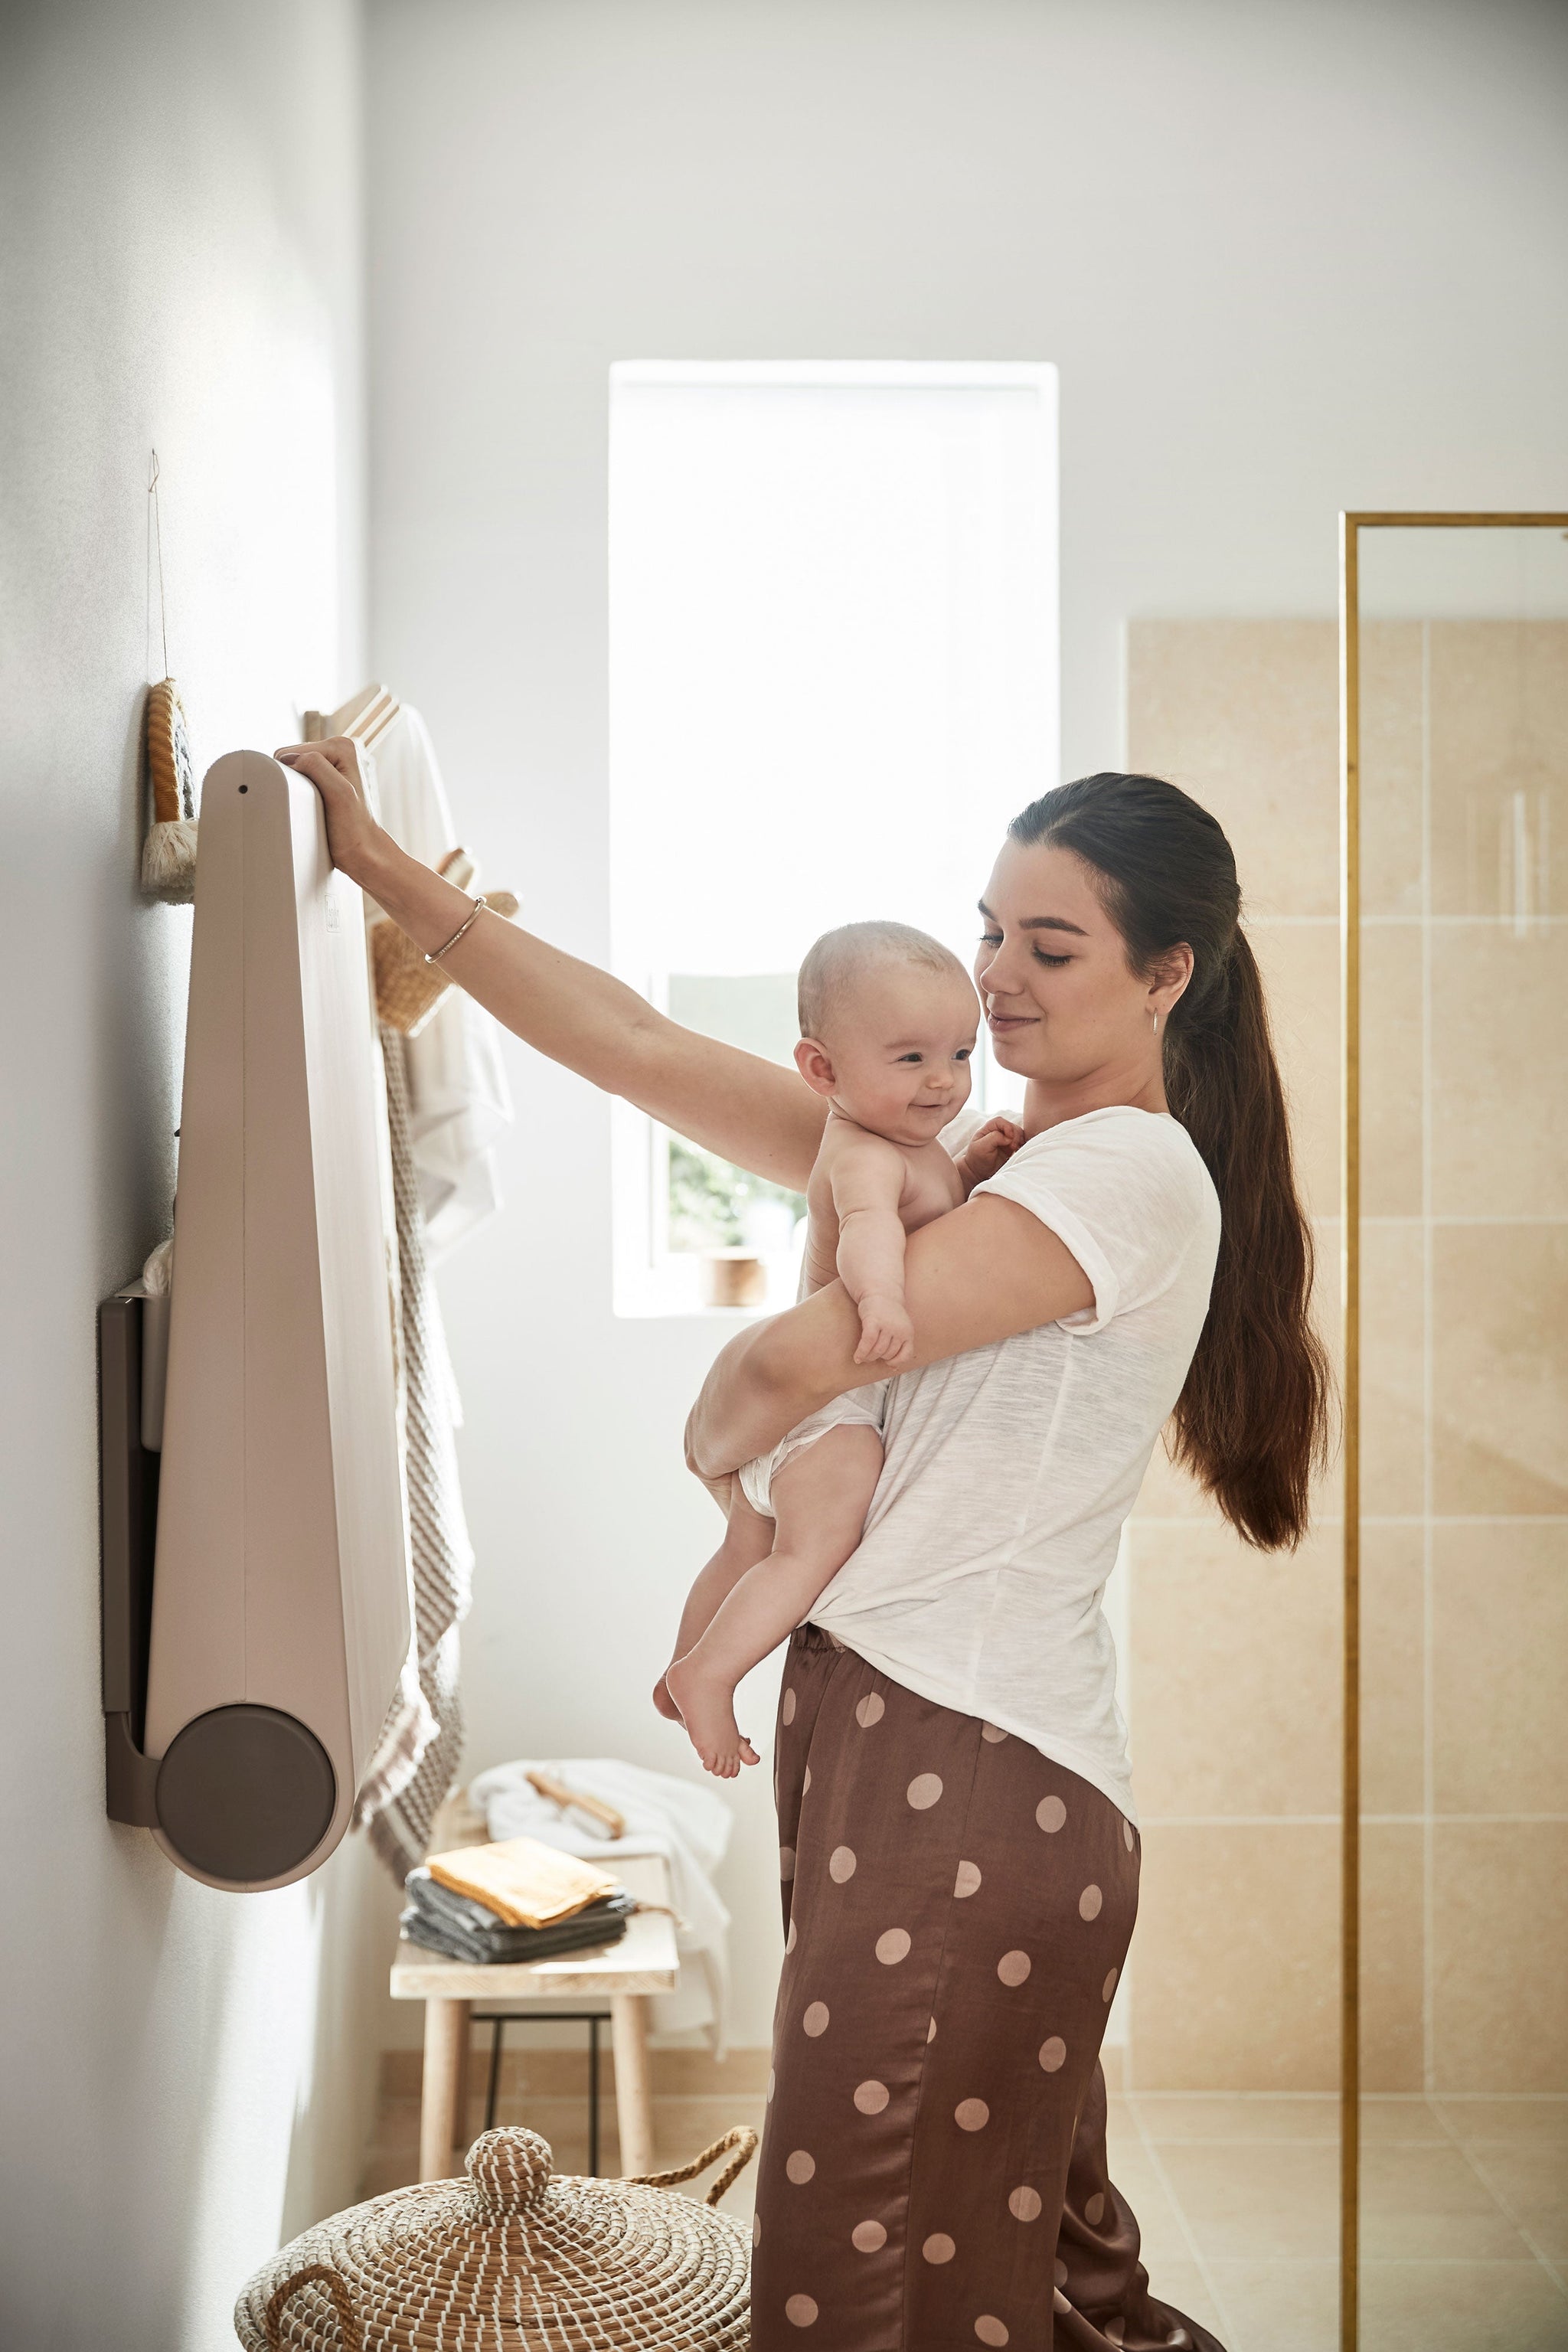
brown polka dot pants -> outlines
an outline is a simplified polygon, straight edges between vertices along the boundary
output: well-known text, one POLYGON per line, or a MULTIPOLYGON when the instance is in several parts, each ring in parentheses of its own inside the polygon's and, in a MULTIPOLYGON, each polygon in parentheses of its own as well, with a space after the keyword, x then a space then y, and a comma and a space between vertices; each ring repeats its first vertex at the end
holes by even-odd
POLYGON ((1137 1835, 1108 1799, 1025 1741, 911 1694, 811 1623, 793 1634, 783 1679, 774 1760, 786 1948, 774 2023, 773 2065, 757 2184, 752 2304, 753 2352, 959 2352, 959 2347, 1012 2346, 1016 2352, 1152 2352, 1154 2347, 1222 2352, 1210 2335, 1150 2297, 1133 2217, 1106 2175, 1100 2044, 1136 1911, 1139 1860, 1137 1835))

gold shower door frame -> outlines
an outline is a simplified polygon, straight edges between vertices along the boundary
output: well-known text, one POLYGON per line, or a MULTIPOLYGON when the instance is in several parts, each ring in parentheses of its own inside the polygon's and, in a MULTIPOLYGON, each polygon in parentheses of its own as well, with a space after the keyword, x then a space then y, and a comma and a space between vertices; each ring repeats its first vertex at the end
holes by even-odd
POLYGON ((1357 2352, 1359 2333, 1360 2009, 1360 1562, 1361 989, 1360 623, 1358 560, 1360 532, 1378 529, 1568 529, 1568 513, 1342 511, 1340 520, 1342 1071, 1342 1191, 1343 1643, 1343 1735, 1342 1883, 1341 2200, 1341 2352, 1357 2352))

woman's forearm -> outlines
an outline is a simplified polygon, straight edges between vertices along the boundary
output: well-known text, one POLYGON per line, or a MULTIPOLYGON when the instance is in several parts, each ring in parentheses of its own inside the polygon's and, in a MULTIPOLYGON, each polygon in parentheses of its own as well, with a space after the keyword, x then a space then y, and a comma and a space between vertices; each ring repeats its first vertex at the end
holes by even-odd
MULTIPOLYGON (((804 1190, 819 1142, 827 1108, 793 1071, 673 1024, 613 975, 558 950, 511 922, 482 914, 443 962, 453 979, 526 1043, 609 1092, 624 1097, 693 1141, 771 1181, 804 1190)), ((428 954, 442 947, 470 912, 470 898, 405 853, 384 833, 363 862, 363 882, 372 898, 428 954)))
MULTIPOLYGON (((1018 1203, 984 1194, 909 1237, 904 1295, 914 1329, 914 1369, 1077 1313, 1094 1303, 1093 1285, 1058 1236, 1018 1203)), ((885 1376, 886 1366, 854 1362, 860 1319, 842 1284, 836 1282, 789 1311, 743 1332, 717 1357, 687 1424, 688 1464, 701 1476, 715 1478, 769 1450, 795 1424, 841 1394, 885 1376)))

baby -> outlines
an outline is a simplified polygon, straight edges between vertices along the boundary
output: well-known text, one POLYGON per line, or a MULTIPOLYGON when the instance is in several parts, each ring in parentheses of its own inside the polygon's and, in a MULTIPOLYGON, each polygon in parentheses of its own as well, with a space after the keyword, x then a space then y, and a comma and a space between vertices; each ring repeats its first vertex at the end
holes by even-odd
MULTIPOLYGON (((812 948, 800 970, 798 1069, 831 1108, 807 1189, 808 1219, 801 1297, 839 1278, 858 1309, 861 1334, 854 1360, 900 1370, 912 1359, 913 1331, 904 1297, 905 1236, 963 1202, 976 1183, 996 1172, 1024 1140, 1022 1129, 1004 1118, 987 1120, 955 1160, 936 1139, 968 1100, 980 1006, 960 961, 929 935, 896 922, 860 922, 829 932, 812 948)), ((726 1538, 695 1580, 682 1614, 673 1660, 653 1695, 661 1714, 682 1720, 708 1770, 726 1778, 759 1758, 734 1721, 733 1693, 740 1679, 795 1629, 857 1546, 882 1465, 881 1420, 886 1381, 852 1391, 792 1430, 770 1454, 746 1464, 731 1482, 726 1538)))

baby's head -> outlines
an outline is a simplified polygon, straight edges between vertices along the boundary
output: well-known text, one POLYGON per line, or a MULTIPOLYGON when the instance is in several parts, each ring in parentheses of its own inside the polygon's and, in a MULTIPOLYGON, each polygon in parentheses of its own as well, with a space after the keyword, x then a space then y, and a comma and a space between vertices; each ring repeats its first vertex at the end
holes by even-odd
POLYGON ((980 1006, 973 985, 959 959, 928 934, 896 922, 872 921, 845 925, 816 941, 798 973, 801 1038, 795 1058, 806 1082, 859 1125, 905 1148, 930 1142, 968 1100, 980 1006))

